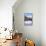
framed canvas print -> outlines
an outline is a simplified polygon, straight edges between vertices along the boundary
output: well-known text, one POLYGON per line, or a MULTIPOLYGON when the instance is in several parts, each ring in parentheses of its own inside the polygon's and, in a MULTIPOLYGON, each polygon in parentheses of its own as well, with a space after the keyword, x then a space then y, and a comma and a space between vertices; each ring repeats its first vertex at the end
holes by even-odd
POLYGON ((33 17, 32 13, 24 13, 24 25, 27 26, 32 26, 33 20, 32 22, 33 17))

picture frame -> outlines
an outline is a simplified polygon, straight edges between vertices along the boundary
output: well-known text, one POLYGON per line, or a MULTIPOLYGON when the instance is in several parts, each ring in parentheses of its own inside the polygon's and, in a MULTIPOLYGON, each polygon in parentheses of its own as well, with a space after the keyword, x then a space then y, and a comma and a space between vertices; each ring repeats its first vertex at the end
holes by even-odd
POLYGON ((32 26, 33 22, 33 14, 31 13, 24 13, 24 25, 27 26, 32 26))

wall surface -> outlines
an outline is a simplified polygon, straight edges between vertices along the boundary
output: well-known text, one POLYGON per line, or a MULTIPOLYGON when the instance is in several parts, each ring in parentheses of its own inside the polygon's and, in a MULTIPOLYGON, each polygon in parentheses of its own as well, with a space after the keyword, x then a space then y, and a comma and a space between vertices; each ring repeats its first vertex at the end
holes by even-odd
POLYGON ((0 27, 8 27, 6 28, 12 29, 12 7, 16 1, 17 0, 0 0, 0 27))
POLYGON ((41 29, 40 27, 41 31, 41 36, 42 46, 46 46, 46 0, 42 0, 41 3, 41 18, 40 16, 41 19, 40 24, 41 22, 40 26, 41 24, 41 29))
POLYGON ((14 5, 13 9, 15 22, 15 28, 19 31, 17 32, 22 32, 23 33, 25 38, 28 37, 26 38, 31 39, 35 41, 36 45, 37 46, 42 46, 40 45, 41 43, 41 36, 40 32, 41 34, 40 27, 40 10, 41 12, 40 8, 41 10, 41 5, 40 0, 23 0, 22 4, 21 2, 16 8, 16 5, 14 5), (33 25, 31 26, 24 26, 24 13, 31 13, 32 11, 33 15, 33 25))

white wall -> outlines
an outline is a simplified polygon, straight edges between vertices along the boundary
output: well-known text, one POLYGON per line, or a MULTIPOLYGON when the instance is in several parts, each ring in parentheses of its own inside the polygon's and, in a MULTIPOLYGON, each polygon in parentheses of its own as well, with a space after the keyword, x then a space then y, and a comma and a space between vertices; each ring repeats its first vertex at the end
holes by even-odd
POLYGON ((15 4, 13 8, 15 9, 13 9, 14 11, 15 23, 15 27, 18 31, 23 33, 25 38, 28 37, 26 38, 31 39, 35 41, 36 45, 36 46, 40 46, 41 42, 41 40, 40 42, 41 38, 40 35, 41 37, 40 31, 41 33, 40 28, 40 7, 41 9, 40 5, 41 7, 40 0, 25 0, 19 5, 18 5, 17 9, 15 4), (33 14, 33 25, 31 26, 24 26, 24 13, 29 13, 32 12, 33 14))
POLYGON ((42 0, 41 3, 41 22, 40 20, 41 26, 41 36, 42 40, 41 38, 42 42, 42 46, 46 46, 46 0, 42 0))
POLYGON ((10 29, 12 28, 12 7, 16 0, 0 0, 0 27, 6 27, 10 29))

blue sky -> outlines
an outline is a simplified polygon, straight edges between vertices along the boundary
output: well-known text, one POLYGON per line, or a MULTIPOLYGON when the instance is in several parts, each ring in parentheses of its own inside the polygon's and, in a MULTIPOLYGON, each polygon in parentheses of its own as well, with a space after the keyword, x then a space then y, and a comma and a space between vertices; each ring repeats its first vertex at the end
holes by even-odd
POLYGON ((32 13, 24 13, 24 16, 32 16, 32 13))

